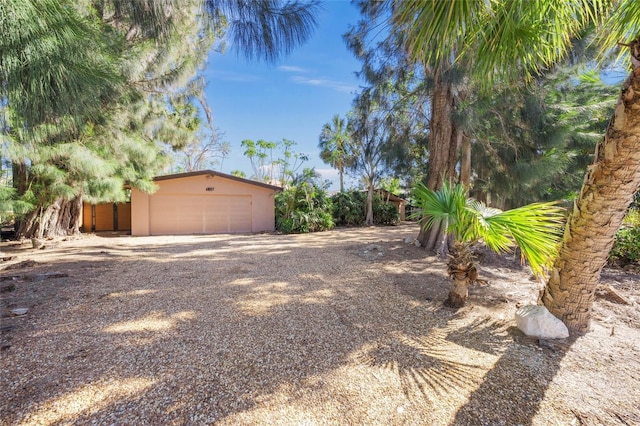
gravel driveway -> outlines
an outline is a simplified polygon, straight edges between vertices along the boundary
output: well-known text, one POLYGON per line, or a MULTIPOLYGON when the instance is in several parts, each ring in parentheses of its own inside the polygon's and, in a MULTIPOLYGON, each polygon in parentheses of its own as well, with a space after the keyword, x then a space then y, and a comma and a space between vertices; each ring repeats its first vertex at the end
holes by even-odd
MULTIPOLYGON (((506 299, 501 289, 482 289, 484 301, 455 312, 442 306, 448 288, 443 263, 401 240, 418 233, 415 224, 396 227, 348 229, 309 235, 230 235, 167 237, 89 237, 54 243, 42 250, 17 249, 10 264, 33 260, 32 266, 2 271, 2 277, 14 276, 15 288, 3 293, 3 345, 1 353, 0 425, 84 424, 122 424, 322 425, 568 424, 578 418, 569 405, 555 404, 568 385, 551 383, 561 367, 565 353, 547 350, 515 331, 511 319, 516 304, 533 298, 530 289, 506 299), (6 312, 14 307, 29 307, 27 315, 7 317, 6 312)), ((526 272, 491 271, 494 281, 527 280, 526 272)))

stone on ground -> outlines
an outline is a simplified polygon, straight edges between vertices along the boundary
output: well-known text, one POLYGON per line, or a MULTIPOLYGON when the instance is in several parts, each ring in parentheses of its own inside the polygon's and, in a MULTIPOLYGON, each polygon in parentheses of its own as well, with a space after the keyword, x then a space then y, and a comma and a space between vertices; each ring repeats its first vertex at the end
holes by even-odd
POLYGON ((568 329, 564 323, 549 312, 546 307, 535 305, 527 305, 518 309, 515 314, 517 326, 525 335, 538 338, 549 339, 565 338, 569 337, 568 329))

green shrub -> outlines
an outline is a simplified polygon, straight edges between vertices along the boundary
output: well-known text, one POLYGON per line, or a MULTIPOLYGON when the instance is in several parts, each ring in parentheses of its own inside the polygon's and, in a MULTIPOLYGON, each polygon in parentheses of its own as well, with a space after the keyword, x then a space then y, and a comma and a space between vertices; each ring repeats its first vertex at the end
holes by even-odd
POLYGON ((351 191, 347 192, 339 192, 331 197, 333 205, 333 220, 337 226, 360 226, 364 224, 365 220, 365 216, 366 194, 360 191, 351 191))
POLYGON ((629 209, 623 221, 623 224, 632 227, 640 227, 640 211, 636 208, 633 208, 629 209))
MULTIPOLYGON (((361 226, 365 223, 366 217, 366 211, 367 193, 364 191, 350 191, 348 192, 341 192, 332 196, 333 208, 333 217, 334 221, 337 226, 361 226)), ((398 210, 394 205, 385 203, 383 199, 374 193, 373 202, 373 208, 374 224, 383 225, 397 225, 399 221, 399 214, 398 210)))
POLYGON ((374 195, 373 208, 374 223, 382 225, 397 225, 399 222, 399 213, 396 205, 384 203, 380 198, 374 195))
POLYGON ((321 231, 331 229, 334 225, 332 217, 332 206, 331 199, 327 196, 326 191, 318 186, 314 183, 307 182, 303 182, 277 194, 275 199, 276 211, 276 229, 281 232, 286 233, 305 233, 321 231))
POLYGON ((610 261, 614 263, 622 266, 640 261, 640 226, 623 226, 616 234, 613 247, 609 255, 610 261))

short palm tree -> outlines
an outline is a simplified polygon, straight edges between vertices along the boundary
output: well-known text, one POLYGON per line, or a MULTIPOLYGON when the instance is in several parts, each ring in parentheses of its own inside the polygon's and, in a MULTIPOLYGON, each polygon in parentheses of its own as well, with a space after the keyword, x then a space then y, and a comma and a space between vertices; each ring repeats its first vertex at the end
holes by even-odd
POLYGON ((551 266, 557 252, 558 243, 562 235, 564 219, 564 210, 553 203, 535 203, 507 211, 503 211, 489 207, 478 201, 467 197, 464 185, 454 185, 445 182, 442 188, 436 191, 431 190, 421 183, 414 188, 413 195, 424 219, 423 226, 428 229, 437 225, 444 229, 449 241, 449 253, 448 272, 453 281, 453 286, 445 303, 453 307, 462 307, 466 302, 469 284, 477 280, 477 272, 471 247, 480 241, 496 252, 507 252, 516 246, 520 248, 523 260, 528 262, 535 275, 543 275, 546 268, 551 266))
POLYGON ((574 202, 557 260, 541 299, 550 312, 563 321, 572 333, 582 334, 589 331, 593 304, 602 269, 606 263, 617 231, 634 196, 640 189, 640 120, 640 42, 640 2, 636 0, 582 0, 568 1, 546 0, 530 1, 526 0, 412 1, 386 0, 394 7, 392 15, 393 30, 401 33, 409 56, 418 61, 437 60, 470 64, 475 78, 490 89, 496 81, 508 81, 521 85, 541 69, 550 66, 569 53, 572 40, 581 37, 585 28, 594 25, 597 35, 596 40, 605 59, 615 48, 624 47, 623 65, 627 66, 628 77, 622 84, 618 102, 603 138, 596 146, 593 163, 587 170, 582 188, 574 202), (520 73, 521 69, 526 71, 524 80, 520 73))

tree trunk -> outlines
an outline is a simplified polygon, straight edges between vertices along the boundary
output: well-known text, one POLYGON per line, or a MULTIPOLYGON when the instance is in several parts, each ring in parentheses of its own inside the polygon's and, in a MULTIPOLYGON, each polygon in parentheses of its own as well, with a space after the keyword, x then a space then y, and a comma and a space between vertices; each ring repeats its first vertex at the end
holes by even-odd
POLYGON ((640 184, 640 69, 636 68, 624 84, 622 92, 604 138, 596 147, 594 162, 588 169, 579 197, 575 200, 573 210, 568 221, 559 255, 540 298, 549 311, 564 322, 572 333, 581 334, 589 331, 592 307, 596 287, 599 281, 601 271, 606 262, 616 234, 640 184))
POLYGON ((71 200, 59 199, 47 207, 39 207, 25 217, 16 231, 17 238, 45 238, 57 236, 65 236, 78 234, 82 217, 82 197, 78 196, 71 200))
POLYGON ((25 164, 23 164, 12 162, 12 173, 13 187, 16 191, 17 195, 24 195, 28 187, 27 182, 27 168, 25 164))
POLYGON ((433 105, 430 126, 428 171, 426 184, 429 189, 436 190, 441 188, 445 180, 449 180, 454 175, 457 145, 458 141, 457 134, 457 129, 452 120, 452 115, 455 103, 451 85, 448 81, 441 81, 436 83, 431 101, 433 105))
POLYGON ((477 279, 477 270, 473 261, 473 256, 468 245, 458 241, 452 241, 450 245, 451 249, 450 258, 447 267, 447 272, 449 276, 453 281, 453 288, 451 289, 447 299, 445 305, 455 308, 459 308, 465 305, 468 297, 468 288, 469 284, 477 279))
MULTIPOLYGON (((27 168, 25 164, 15 163, 17 162, 12 162, 12 181, 15 192, 18 197, 24 195, 27 190, 28 186, 27 173, 27 168)), ((23 224, 24 218, 17 218, 14 224, 14 231, 19 239, 19 230, 24 226, 23 224)))
MULTIPOLYGON (((454 98, 451 85, 448 81, 437 81, 433 92, 432 99, 429 145, 429 155, 426 185, 431 190, 437 190, 441 188, 445 180, 449 180, 454 176, 458 137, 458 132, 452 120, 452 114, 454 107, 454 98)), ((443 241, 442 230, 434 228, 427 230, 421 229, 418 239, 424 248, 431 251, 442 251, 439 243, 443 241)))
POLYGON ((42 213, 42 207, 37 207, 20 220, 16 222, 15 227, 16 239, 31 238, 38 236, 38 230, 39 218, 42 213))
POLYGON ((374 224, 373 209, 372 204, 373 206, 373 179, 369 179, 368 186, 367 196, 366 217, 365 223, 367 226, 371 226, 374 224))
POLYGON ((460 182, 465 188, 468 195, 471 181, 471 141, 469 137, 465 137, 460 131, 461 145, 461 150, 460 173, 460 182))
POLYGON ((78 234, 81 222, 82 202, 82 197, 78 196, 71 200, 59 199, 50 207, 51 213, 48 219, 43 222, 44 226, 43 232, 45 237, 65 236, 78 234))
POLYGON ((340 192, 344 192, 344 173, 343 169, 340 169, 339 172, 339 176, 340 192))
POLYGON ((464 306, 468 297, 468 292, 469 280, 465 274, 457 274, 453 276, 453 286, 449 293, 448 297, 444 304, 453 308, 460 308, 464 306))

